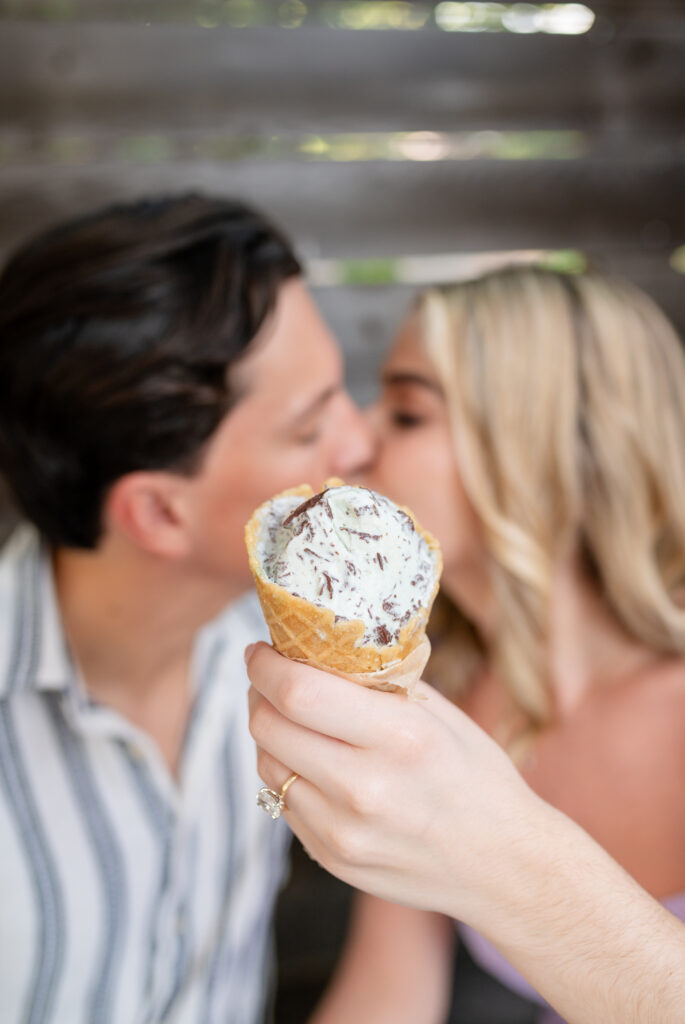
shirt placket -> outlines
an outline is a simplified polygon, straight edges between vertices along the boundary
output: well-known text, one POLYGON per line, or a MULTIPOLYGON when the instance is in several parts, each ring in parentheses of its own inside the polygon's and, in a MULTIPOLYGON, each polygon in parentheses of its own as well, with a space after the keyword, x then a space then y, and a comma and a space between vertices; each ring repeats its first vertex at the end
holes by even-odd
POLYGON ((151 997, 151 1021, 162 1020, 167 1016, 182 987, 190 954, 188 928, 188 904, 191 897, 191 868, 193 840, 191 831, 182 816, 177 816, 172 823, 166 857, 165 874, 156 925, 156 939, 154 945, 153 979, 151 997))
POLYGON ((216 769, 217 750, 225 733, 227 717, 227 694, 219 687, 209 687, 208 693, 200 694, 189 728, 178 785, 172 780, 153 743, 148 741, 138 755, 148 760, 149 768, 161 790, 166 793, 171 809, 168 854, 168 870, 165 875, 156 934, 150 1024, 166 1018, 182 993, 192 959, 198 952, 192 930, 192 906, 194 887, 197 883, 195 866, 199 835, 199 818, 202 813, 202 793, 209 773, 216 769))
POLYGON ((147 993, 140 1019, 141 1024, 155 1024, 169 1012, 180 987, 188 958, 188 909, 191 896, 194 837, 191 801, 171 776, 158 749, 150 737, 113 710, 89 702, 85 688, 77 682, 64 694, 64 709, 72 724, 82 735, 96 736, 123 744, 124 754, 142 775, 149 794, 150 816, 153 829, 161 836, 162 862, 152 933, 147 993))

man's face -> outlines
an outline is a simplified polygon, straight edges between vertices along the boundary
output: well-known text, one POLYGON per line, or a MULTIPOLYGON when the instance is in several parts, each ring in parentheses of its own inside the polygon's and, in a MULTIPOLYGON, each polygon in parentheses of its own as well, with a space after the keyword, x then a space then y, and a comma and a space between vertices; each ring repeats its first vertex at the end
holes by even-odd
POLYGON ((335 340, 321 318, 304 284, 293 278, 281 287, 274 315, 266 323, 245 357, 231 370, 231 387, 240 399, 212 436, 200 473, 190 481, 193 510, 194 554, 201 569, 224 576, 240 589, 251 583, 243 536, 244 526, 257 505, 281 490, 307 482, 317 489, 331 475, 351 480, 372 457, 372 444, 368 426, 344 389, 342 359, 335 340))

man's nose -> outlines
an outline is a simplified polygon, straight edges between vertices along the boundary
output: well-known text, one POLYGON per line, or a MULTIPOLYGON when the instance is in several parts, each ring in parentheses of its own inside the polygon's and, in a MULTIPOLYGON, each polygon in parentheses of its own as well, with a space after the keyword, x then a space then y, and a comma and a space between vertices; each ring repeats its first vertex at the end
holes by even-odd
POLYGON ((375 443, 381 438, 383 425, 383 411, 381 401, 382 400, 378 399, 371 404, 365 407, 361 413, 370 431, 375 443))
POLYGON ((374 459, 376 445, 374 433, 367 418, 348 395, 346 403, 346 415, 341 427, 339 443, 336 455, 336 465, 335 472, 349 483, 356 483, 355 478, 365 472, 374 459))

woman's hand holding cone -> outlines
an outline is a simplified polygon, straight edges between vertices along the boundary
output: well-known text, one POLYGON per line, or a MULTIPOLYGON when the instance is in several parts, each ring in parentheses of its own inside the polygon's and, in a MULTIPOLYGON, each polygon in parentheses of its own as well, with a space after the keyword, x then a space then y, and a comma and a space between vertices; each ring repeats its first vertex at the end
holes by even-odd
POLYGON ((505 870, 499 852, 531 831, 530 821, 541 803, 523 782, 505 754, 472 721, 425 683, 420 683, 416 694, 426 699, 411 701, 404 696, 367 690, 338 677, 286 659, 263 643, 247 651, 251 731, 258 745, 258 772, 267 785, 277 790, 292 771, 301 777, 288 793, 288 822, 311 856, 331 872, 356 887, 391 901, 444 912, 478 926, 487 918, 489 900, 499 899, 505 870))

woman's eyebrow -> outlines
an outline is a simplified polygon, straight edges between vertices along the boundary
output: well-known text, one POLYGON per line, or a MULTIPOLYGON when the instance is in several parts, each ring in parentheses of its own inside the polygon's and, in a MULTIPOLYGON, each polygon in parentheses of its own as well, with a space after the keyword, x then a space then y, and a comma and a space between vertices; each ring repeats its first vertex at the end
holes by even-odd
POLYGON ((385 384, 390 386, 397 385, 406 385, 408 384, 421 386, 437 394, 442 395, 442 390, 439 384, 430 378, 414 372, 406 371, 388 371, 383 373, 383 379, 385 384))

